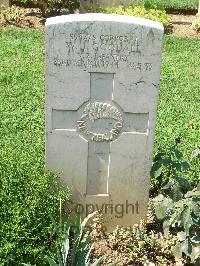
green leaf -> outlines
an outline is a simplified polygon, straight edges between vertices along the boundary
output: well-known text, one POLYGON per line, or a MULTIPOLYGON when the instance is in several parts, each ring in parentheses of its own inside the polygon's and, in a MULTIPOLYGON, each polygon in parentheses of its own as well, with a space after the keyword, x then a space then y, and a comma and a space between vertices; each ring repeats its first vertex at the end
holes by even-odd
POLYGON ((173 151, 175 156, 178 160, 182 158, 183 156, 183 154, 177 149, 175 147, 173 151))
POLYGON ((156 162, 162 159, 162 158, 165 154, 163 152, 159 152, 161 153, 156 154, 154 158, 154 162, 156 162))
POLYGON ((188 170, 190 167, 190 165, 186 162, 182 162, 181 165, 181 170, 184 171, 188 170))
POLYGON ((89 250, 86 255, 85 260, 85 264, 88 265, 89 265, 89 260, 92 250, 93 247, 92 244, 89 250))
POLYGON ((174 185, 174 180, 171 178, 170 178, 167 184, 162 187, 162 189, 166 190, 170 188, 174 185))
POLYGON ((92 264, 90 265, 93 266, 99 266, 103 260, 104 260, 106 256, 104 256, 106 255, 102 256, 98 259, 92 264))
POLYGON ((199 266, 200 264, 200 248, 198 247, 193 247, 193 250, 190 256, 192 264, 193 262, 195 266, 199 266))
POLYGON ((182 222, 184 227, 184 229, 187 235, 189 235, 189 228, 190 230, 192 220, 191 219, 191 211, 190 207, 186 207, 183 211, 181 215, 182 222))
POLYGON ((48 262, 49 262, 50 266, 58 266, 55 261, 50 258, 51 257, 46 257, 48 262))
POLYGON ((69 249, 69 235, 70 227, 67 223, 66 228, 68 229, 64 229, 63 239, 62 244, 62 249, 61 247, 62 253, 62 257, 63 263, 66 263, 68 255, 69 249))
POLYGON ((179 260, 182 256, 182 244, 178 242, 172 249, 172 252, 175 258, 175 260, 179 260))
POLYGON ((72 251, 72 264, 75 265, 80 265, 80 261, 85 260, 85 253, 86 249, 89 244, 90 240, 90 234, 84 236, 83 231, 90 219, 92 219, 96 214, 97 216, 98 211, 97 211, 90 214, 85 218, 84 219, 82 223, 80 223, 81 220, 78 214, 77 217, 76 224, 78 228, 78 230, 75 235, 72 251))
POLYGON ((200 219, 200 206, 199 208, 198 204, 195 204, 197 203, 192 201, 191 210, 193 212, 197 219, 198 216, 200 219))
POLYGON ((180 176, 176 176, 176 179, 181 187, 187 189, 190 187, 189 181, 185 178, 180 176))
POLYGON ((160 169, 162 165, 160 161, 158 161, 154 163, 151 169, 151 177, 154 177, 155 173, 155 172, 160 171, 160 169))
POLYGON ((194 191, 192 194, 192 196, 196 197, 200 197, 200 191, 194 191))
POLYGON ((157 178, 162 174, 162 167, 159 168, 159 169, 154 172, 154 177, 157 178))
POLYGON ((187 239, 183 242, 182 247, 182 252, 184 252, 187 256, 191 256, 190 255, 192 252, 192 247, 191 242, 187 239))
POLYGON ((171 199, 169 198, 164 198, 163 201, 157 202, 155 204, 155 211, 156 217, 160 220, 162 220, 167 217, 168 213, 172 208, 173 207, 173 203, 171 199))
POLYGON ((161 161, 162 165, 167 166, 165 167, 169 167, 170 164, 171 166, 173 162, 169 159, 162 159, 161 161))
POLYGON ((168 235, 169 234, 170 224, 171 226, 170 220, 165 220, 163 223, 163 231, 165 235, 168 235))
POLYGON ((181 231, 183 232, 178 232, 177 235, 178 240, 181 241, 185 241, 187 236, 185 232, 181 231))
POLYGON ((180 162, 177 162, 173 164, 173 167, 179 171, 183 170, 182 169, 181 164, 180 162))
POLYGON ((27 264, 25 263, 21 263, 21 265, 28 266, 37 266, 35 264, 33 265, 29 263, 27 264))
POLYGON ((82 228, 84 228, 88 222, 90 220, 94 218, 98 213, 98 211, 96 211, 90 214, 85 218, 84 219, 82 223, 82 228))
POLYGON ((176 209, 175 208, 174 212, 171 217, 170 220, 171 225, 173 226, 178 223, 180 222, 180 218, 182 211, 182 209, 180 208, 176 209))
POLYGON ((173 187, 171 189, 172 193, 172 197, 174 201, 178 201, 182 199, 183 195, 181 191, 180 187, 178 183, 175 183, 173 187))
POLYGON ((195 244, 200 244, 200 235, 196 236, 194 236, 191 238, 191 242, 195 244))

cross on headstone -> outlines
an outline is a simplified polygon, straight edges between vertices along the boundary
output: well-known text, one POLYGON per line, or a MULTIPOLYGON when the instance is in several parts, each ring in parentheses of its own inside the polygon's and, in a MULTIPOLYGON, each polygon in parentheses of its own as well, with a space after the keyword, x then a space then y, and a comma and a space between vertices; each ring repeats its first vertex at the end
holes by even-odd
POLYGON ((90 100, 86 104, 79 107, 77 111, 67 110, 53 110, 53 129, 57 130, 61 129, 77 131, 80 135, 88 140, 88 154, 87 177, 86 195, 104 195, 109 194, 108 182, 109 178, 110 147, 112 142, 119 137, 123 132, 130 133, 146 133, 148 128, 148 123, 149 117, 148 113, 131 113, 123 112, 121 108, 113 101, 114 97, 114 73, 90 73, 90 100))
POLYGON ((109 231, 117 226, 130 226, 146 218, 149 195, 150 171, 152 161, 154 136, 159 85, 163 35, 164 29, 160 23, 134 17, 111 14, 75 14, 47 19, 45 27, 46 45, 46 94, 45 98, 46 106, 46 117, 45 160, 46 168, 60 175, 62 184, 72 188, 72 203, 82 205, 82 217, 96 210, 102 210, 103 216, 103 223, 109 231), (111 206, 110 210, 107 206, 111 206))

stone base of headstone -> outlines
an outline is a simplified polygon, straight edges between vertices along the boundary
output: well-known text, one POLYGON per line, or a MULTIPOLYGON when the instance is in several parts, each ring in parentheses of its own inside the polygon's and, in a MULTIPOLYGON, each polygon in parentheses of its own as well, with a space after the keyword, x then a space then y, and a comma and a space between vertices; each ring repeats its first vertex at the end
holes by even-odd
POLYGON ((10 1, 8 0, 0 0, 0 8, 1 6, 8 7, 10 6, 10 1))

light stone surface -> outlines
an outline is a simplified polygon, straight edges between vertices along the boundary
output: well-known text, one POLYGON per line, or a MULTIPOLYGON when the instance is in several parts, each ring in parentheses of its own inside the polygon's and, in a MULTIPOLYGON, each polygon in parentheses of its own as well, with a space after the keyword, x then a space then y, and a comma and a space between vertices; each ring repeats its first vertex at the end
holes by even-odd
POLYGON ((158 97, 163 33, 163 26, 159 23, 148 20, 125 16, 100 14, 75 15, 63 16, 47 19, 46 26, 46 167, 60 174, 64 183, 72 188, 72 195, 74 202, 81 205, 84 214, 101 208, 105 224, 109 231, 116 226, 130 226, 146 217, 149 189, 149 175, 152 159, 153 141, 156 115, 157 97, 158 97))

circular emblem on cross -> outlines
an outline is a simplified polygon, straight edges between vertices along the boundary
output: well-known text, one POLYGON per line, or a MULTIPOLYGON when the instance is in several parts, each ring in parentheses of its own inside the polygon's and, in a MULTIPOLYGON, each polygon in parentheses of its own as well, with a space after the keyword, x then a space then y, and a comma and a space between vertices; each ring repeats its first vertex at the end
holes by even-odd
POLYGON ((95 101, 97 102, 88 103, 85 107, 81 115, 81 119, 77 121, 77 127, 79 132, 85 137, 90 140, 98 142, 110 142, 114 140, 118 137, 121 132, 123 125, 123 121, 122 114, 118 107, 113 104, 105 102, 99 102, 95 101))

